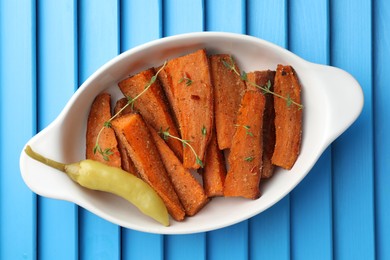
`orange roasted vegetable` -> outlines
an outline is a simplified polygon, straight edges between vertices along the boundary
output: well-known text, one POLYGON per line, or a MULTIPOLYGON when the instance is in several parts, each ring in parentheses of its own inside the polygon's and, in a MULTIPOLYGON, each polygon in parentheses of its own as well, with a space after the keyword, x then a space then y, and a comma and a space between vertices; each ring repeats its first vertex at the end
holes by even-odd
POLYGON ((255 90, 247 90, 243 96, 237 118, 236 131, 233 137, 231 151, 229 157, 230 168, 226 176, 224 188, 224 196, 238 196, 250 199, 257 199, 260 195, 260 191, 259 186, 261 177, 262 157, 262 144, 263 136, 262 138, 263 115, 265 103, 265 98, 263 94, 255 90))
POLYGON ((121 167, 121 158, 119 153, 117 140, 113 129, 105 127, 103 128, 105 124, 111 117, 110 94, 103 92, 96 97, 92 104, 88 118, 87 126, 86 139, 86 158, 98 161, 114 167, 121 167))
MULTIPOLYGON (((179 125, 181 138, 190 142, 200 160, 203 161, 205 152, 210 139, 213 123, 213 91, 211 83, 208 58, 204 49, 202 49, 187 55, 170 60, 158 75, 179 125)), ((183 165, 187 168, 197 169, 202 166, 199 162, 189 146, 185 146, 183 152, 183 165)))
POLYGON ((289 101, 293 101, 297 103, 301 103, 301 87, 297 76, 294 70, 291 66, 278 65, 277 68, 275 78, 274 89, 275 93, 285 97, 290 97, 288 101, 274 96, 275 118, 276 140, 274 152, 272 158, 272 163, 288 170, 292 168, 300 152, 302 129, 302 111, 301 107, 294 105, 289 101))
POLYGON ((158 194, 164 202, 171 216, 178 221, 182 221, 185 216, 185 212, 181 203, 175 191, 171 181, 166 171, 158 150, 156 146, 149 130, 141 115, 137 114, 126 114, 117 118, 112 121, 112 126, 119 137, 124 143, 128 153, 133 161, 142 179, 150 185, 158 194))

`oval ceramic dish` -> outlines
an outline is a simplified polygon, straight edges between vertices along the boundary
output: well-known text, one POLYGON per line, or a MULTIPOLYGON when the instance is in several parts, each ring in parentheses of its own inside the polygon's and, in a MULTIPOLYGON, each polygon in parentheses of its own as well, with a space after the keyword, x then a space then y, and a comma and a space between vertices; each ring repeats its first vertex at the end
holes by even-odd
POLYGON ((302 84, 303 116, 303 133, 301 153, 292 170, 288 171, 278 169, 273 178, 261 185, 262 196, 256 200, 249 200, 238 198, 215 198, 194 217, 189 217, 183 222, 176 222, 171 219, 171 225, 167 228, 141 214, 136 208, 123 199, 110 194, 85 189, 73 182, 64 174, 30 158, 22 151, 20 159, 20 166, 23 179, 30 189, 37 194, 52 198, 70 201, 115 224, 139 231, 164 234, 179 234, 209 231, 231 225, 247 219, 267 209, 283 198, 287 194, 305 177, 327 146, 353 123, 359 115, 363 106, 363 96, 361 88, 357 81, 345 71, 332 67, 310 63, 282 48, 260 39, 250 36, 228 33, 200 32, 169 37, 157 40, 132 49, 114 58, 94 73, 75 93, 59 116, 45 129, 28 141, 28 145, 43 155, 62 162, 68 163, 85 159, 85 140, 86 124, 90 106, 96 95, 104 90, 109 91, 115 101, 122 95, 118 90, 117 83, 128 76, 153 66, 161 65, 165 60, 184 55, 201 48, 206 48, 209 54, 220 53, 232 54, 242 70, 249 72, 254 70, 275 69, 277 64, 293 65, 302 84))

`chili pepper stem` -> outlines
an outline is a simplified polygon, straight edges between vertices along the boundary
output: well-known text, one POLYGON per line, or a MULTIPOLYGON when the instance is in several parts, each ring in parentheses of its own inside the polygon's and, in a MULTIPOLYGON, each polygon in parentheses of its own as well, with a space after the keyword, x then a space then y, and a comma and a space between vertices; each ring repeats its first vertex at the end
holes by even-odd
POLYGON ((32 150, 32 149, 28 144, 25 149, 26 154, 30 156, 32 158, 46 165, 61 171, 64 172, 65 172, 66 164, 58 162, 54 160, 48 158, 32 150))

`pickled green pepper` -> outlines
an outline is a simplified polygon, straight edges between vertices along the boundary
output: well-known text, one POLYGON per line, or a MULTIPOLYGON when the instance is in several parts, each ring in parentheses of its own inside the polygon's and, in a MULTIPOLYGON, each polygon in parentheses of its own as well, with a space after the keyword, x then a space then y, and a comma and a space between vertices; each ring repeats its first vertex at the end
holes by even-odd
POLYGON ((70 164, 64 164, 47 158, 32 150, 31 146, 26 146, 25 151, 30 157, 65 173, 74 181, 85 188, 112 193, 125 199, 134 205, 143 213, 159 222, 165 226, 169 226, 169 217, 167 209, 164 203, 157 193, 144 181, 121 169, 103 164, 103 163, 87 159, 82 161, 70 164))

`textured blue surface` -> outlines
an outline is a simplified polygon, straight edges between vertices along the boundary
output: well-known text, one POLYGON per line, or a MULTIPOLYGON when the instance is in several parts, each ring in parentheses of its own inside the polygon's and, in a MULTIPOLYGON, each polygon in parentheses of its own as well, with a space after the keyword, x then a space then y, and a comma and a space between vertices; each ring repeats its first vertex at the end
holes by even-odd
MULTIPOLYGON (((331 160, 331 148, 328 148, 319 160, 308 176, 296 188, 291 194, 291 256, 295 259, 309 258, 316 259, 332 259, 332 219, 328 217, 332 215, 332 183, 331 160)), ((289 49, 309 61, 324 64, 329 64, 329 4, 328 0, 314 1, 295 0, 290 2, 290 9, 289 14, 290 18, 289 33, 289 49)))
POLYGON ((318 0, 314 1, 296 0, 184 0, 118 0, 110 1, 98 0, 0 0, 0 231, 0 259, 235 259, 390 259, 390 135, 390 120, 387 101, 390 96, 388 62, 390 58, 390 2, 385 0, 318 0), (22 147, 29 138, 49 124, 60 112, 72 94, 96 69, 121 52, 154 39, 176 34, 205 30, 243 33, 264 39, 284 47, 312 62, 334 65, 348 71, 358 80, 364 90, 365 102, 362 114, 354 124, 328 148, 304 181, 285 198, 271 208, 247 221, 220 230, 190 235, 154 235, 131 230, 114 225, 71 203, 44 198, 33 194, 21 180, 18 161, 22 147))
POLYGON ((389 187, 390 181, 390 148, 390 139, 388 135, 390 128, 390 118, 387 106, 387 101, 390 97, 389 85, 390 79, 390 75, 386 64, 390 58, 390 37, 389 33, 390 15, 390 2, 385 0, 376 1, 373 8, 375 13, 374 22, 374 55, 373 60, 374 74, 373 87, 374 131, 374 150, 375 158, 374 163, 375 211, 375 227, 376 251, 378 259, 390 259, 390 226, 390 205, 389 201, 390 195, 390 191, 389 187))
MULTIPOLYGON (((88 0, 78 1, 78 55, 79 77, 78 79, 80 84, 86 80, 92 73, 106 62, 120 53, 120 45, 119 34, 120 30, 119 15, 119 6, 118 1, 88 0)), ((80 208, 79 211, 79 254, 82 259, 119 259, 121 250, 120 241, 120 227, 108 222, 85 210, 80 208)))
POLYGON ((372 90, 373 75, 372 64, 373 59, 372 52, 372 4, 370 0, 360 1, 345 1, 334 1, 331 6, 331 43, 332 47, 331 64, 337 66, 350 72, 360 83, 364 91, 365 101, 362 113, 354 125, 335 141, 332 147, 333 181, 334 245, 334 257, 342 259, 350 258, 355 259, 371 259, 375 257, 374 181, 374 155, 373 151, 374 145, 373 141, 372 90), (355 248, 360 249, 348 251, 344 248, 355 248), (342 10, 349 10, 348 13, 342 10))
MULTIPOLYGON (((56 118, 77 87, 77 36, 75 23, 77 14, 75 12, 76 7, 73 2, 63 0, 54 2, 49 0, 44 1, 39 1, 37 8, 37 73, 37 87, 38 131, 41 130, 56 118)), ((76 217, 77 211, 77 206, 68 202, 60 202, 42 197, 38 197, 37 212, 37 225, 39 228, 37 234, 38 243, 37 254, 39 259, 71 259, 77 256, 77 252, 78 222, 76 217)))
POLYGON ((20 1, 0 1, 0 95, 1 99, 0 106, 0 204, 0 259, 31 259, 35 257, 37 243, 36 236, 39 229, 36 224, 37 219, 36 196, 24 184, 20 174, 18 158, 25 142, 36 133, 37 126, 36 95, 36 80, 37 76, 36 63, 36 7, 32 1, 18 0, 20 1))

